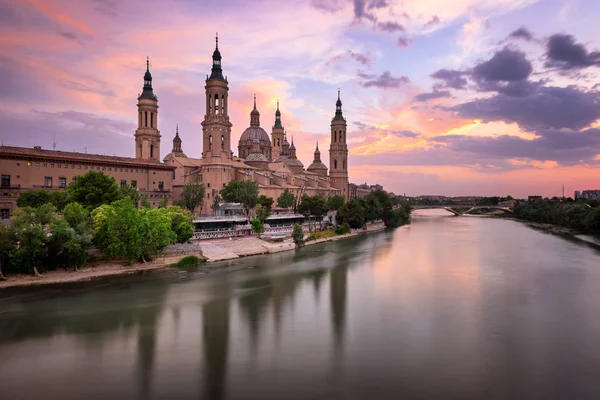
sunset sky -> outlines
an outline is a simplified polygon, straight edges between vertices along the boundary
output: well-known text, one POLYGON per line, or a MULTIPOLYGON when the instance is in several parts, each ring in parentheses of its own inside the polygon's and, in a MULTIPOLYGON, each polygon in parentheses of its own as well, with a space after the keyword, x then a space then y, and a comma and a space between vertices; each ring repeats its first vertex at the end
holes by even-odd
POLYGON ((282 121, 306 167, 311 162, 316 141, 328 165, 329 129, 339 86, 348 127, 350 182, 382 184, 386 189, 401 194, 556 196, 564 183, 568 196, 575 190, 600 189, 600 41, 598 34, 600 2, 595 0, 179 0, 0 0, 0 136, 4 145, 51 148, 55 136, 57 149, 133 157, 137 94, 141 92, 147 55, 159 104, 158 124, 162 135, 161 156, 170 152, 177 123, 186 155, 199 158, 202 150, 201 127, 205 106, 204 88, 218 31, 223 70, 230 83, 230 114, 233 125, 233 151, 237 154, 237 140, 247 126, 255 92, 262 125, 270 134, 277 98, 281 103, 282 121))

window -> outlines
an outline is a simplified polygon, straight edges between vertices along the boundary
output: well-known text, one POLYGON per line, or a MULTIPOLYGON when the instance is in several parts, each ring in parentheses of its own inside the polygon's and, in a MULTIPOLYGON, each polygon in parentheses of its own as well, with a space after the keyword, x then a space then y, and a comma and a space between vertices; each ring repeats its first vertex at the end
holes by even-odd
POLYGON ((145 127, 148 127, 148 113, 149 112, 145 111, 145 127))
POLYGON ((61 188, 66 188, 67 182, 67 181, 66 177, 59 177, 58 180, 58 187, 61 188))
POLYGON ((108 171, 112 171, 112 168, 110 167, 109 166, 108 171))
POLYGON ((52 162, 50 165, 51 168, 54 168, 54 164, 52 162))
POLYGON ((30 162, 28 162, 27 165, 30 166, 33 164, 30 162))
POLYGON ((154 156, 154 147, 152 143, 150 146, 150 157, 153 158, 154 156))
POLYGON ((5 174, 1 175, 1 186, 4 187, 10 187, 10 175, 3 175, 5 174))
POLYGON ((210 188, 210 183, 207 183, 207 187, 210 188))
POLYGON ((222 134, 221 139, 221 150, 224 151, 224 137, 222 134))
POLYGON ((337 169, 337 160, 334 160, 334 169, 337 169))
POLYGON ((82 166, 80 165, 78 165, 78 169, 82 169, 82 166))
POLYGON ((36 167, 39 167, 40 165, 39 161, 38 163, 37 161, 35 164, 36 167))
POLYGON ((75 165, 71 165, 71 169, 75 169, 75 165))
POLYGON ((52 177, 50 177, 46 176, 44 179, 44 187, 49 188, 53 187, 52 186, 52 177))
POLYGON ((346 169, 346 161, 344 158, 343 163, 343 169, 346 169))
POLYGON ((43 167, 47 167, 47 163, 43 163, 43 167))
POLYGON ((160 182, 159 180, 158 185, 158 189, 159 191, 163 191, 164 189, 164 182, 160 182))
POLYGON ((342 131, 340 131, 339 134, 339 141, 342 142, 342 131))
POLYGON ((212 150, 212 135, 209 135, 209 150, 212 150))
POLYGON ((120 182, 120 186, 122 186, 122 187, 126 185, 127 184, 126 180, 121 180, 120 182))
POLYGON ((131 186, 135 188, 137 187, 137 182, 136 180, 132 180, 131 182, 131 186))
POLYGON ((58 163, 60 164, 57 164, 57 168, 62 168, 62 164, 58 163))
POLYGON ((72 178, 72 182, 76 182, 77 180, 77 176, 76 176, 72 178))

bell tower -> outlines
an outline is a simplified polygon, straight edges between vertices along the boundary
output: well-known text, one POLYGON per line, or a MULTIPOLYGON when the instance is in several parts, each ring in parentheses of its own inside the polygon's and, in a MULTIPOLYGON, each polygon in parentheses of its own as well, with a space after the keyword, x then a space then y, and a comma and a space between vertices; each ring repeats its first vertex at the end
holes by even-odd
POLYGON ((282 153, 282 150, 284 135, 285 132, 281 122, 281 113, 279 109, 279 99, 277 102, 277 109, 275 115, 275 121, 274 125, 272 129, 272 158, 275 159, 282 153))
POLYGON ((203 159, 218 158, 222 160, 231 159, 231 129, 232 125, 229 119, 228 110, 228 80, 223 76, 221 62, 221 56, 218 46, 218 35, 216 38, 216 46, 212 57, 213 61, 211 75, 207 76, 205 88, 206 96, 206 110, 204 120, 202 123, 203 131, 203 159))
POLYGON ((346 134, 347 124, 342 113, 342 103, 340 97, 340 92, 338 88, 338 99, 336 103, 336 112, 331 124, 331 143, 329 151, 330 155, 329 175, 332 187, 339 189, 346 200, 349 200, 348 179, 348 149, 346 139, 346 134))
POLYGON ((161 136, 158 127, 158 100, 153 92, 152 81, 152 76, 149 70, 149 59, 147 59, 147 69, 144 78, 144 84, 142 93, 138 97, 138 127, 135 133, 135 150, 136 158, 140 159, 160 161, 160 140, 161 136))

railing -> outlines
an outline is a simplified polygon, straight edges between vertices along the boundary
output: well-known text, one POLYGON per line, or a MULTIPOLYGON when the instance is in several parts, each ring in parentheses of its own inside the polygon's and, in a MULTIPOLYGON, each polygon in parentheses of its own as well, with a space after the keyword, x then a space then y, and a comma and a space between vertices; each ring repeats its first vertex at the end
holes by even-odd
POLYGON ((0 185, 0 189, 20 189, 21 185, 20 184, 14 185, 14 184, 12 185, 0 185))
POLYGON ((56 188, 55 186, 39 185, 33 185, 33 188, 38 188, 49 189, 56 188))

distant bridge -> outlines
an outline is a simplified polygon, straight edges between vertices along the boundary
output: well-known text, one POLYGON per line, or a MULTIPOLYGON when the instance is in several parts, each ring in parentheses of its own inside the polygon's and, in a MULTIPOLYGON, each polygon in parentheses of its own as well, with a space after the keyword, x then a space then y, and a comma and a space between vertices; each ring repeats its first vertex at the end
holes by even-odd
POLYGON ((514 213, 512 208, 504 206, 494 205, 483 205, 461 204, 456 204, 448 205, 441 204, 437 205, 411 205, 411 210, 438 209, 442 209, 450 212, 457 216, 468 214, 476 210, 498 210, 503 211, 507 213, 514 213))

